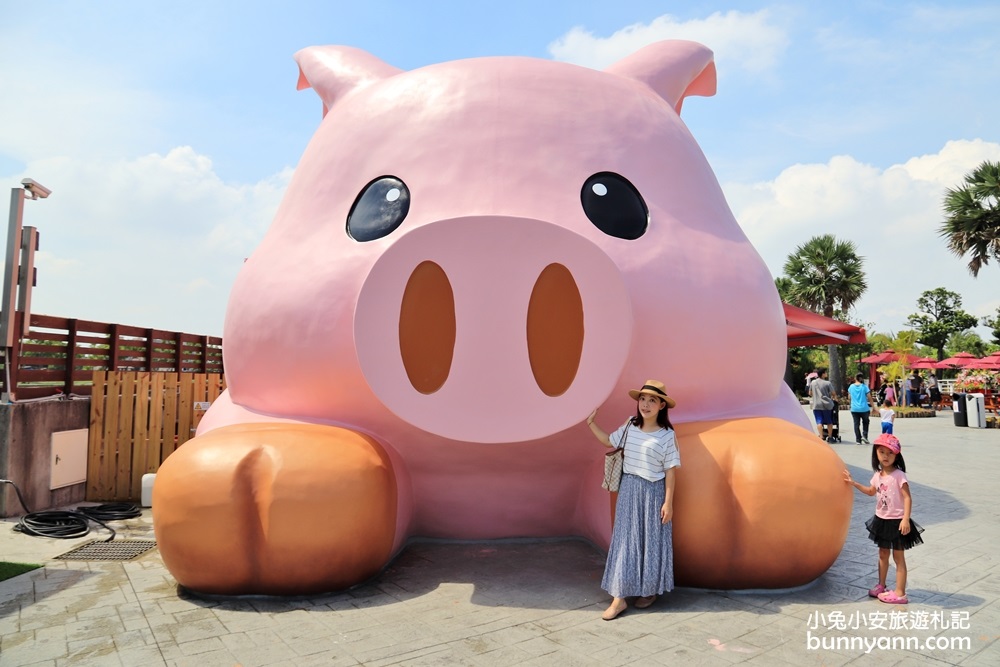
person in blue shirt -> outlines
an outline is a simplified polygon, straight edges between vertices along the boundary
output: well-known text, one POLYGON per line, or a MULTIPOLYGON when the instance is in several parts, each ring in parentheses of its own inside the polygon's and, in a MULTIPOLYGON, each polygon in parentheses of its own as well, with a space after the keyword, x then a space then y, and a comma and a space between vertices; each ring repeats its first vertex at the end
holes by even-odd
POLYGON ((870 391, 868 387, 863 381, 865 375, 858 373, 855 377, 854 383, 849 386, 848 390, 851 400, 850 408, 853 420, 856 444, 861 445, 870 444, 868 438, 871 408, 870 391))

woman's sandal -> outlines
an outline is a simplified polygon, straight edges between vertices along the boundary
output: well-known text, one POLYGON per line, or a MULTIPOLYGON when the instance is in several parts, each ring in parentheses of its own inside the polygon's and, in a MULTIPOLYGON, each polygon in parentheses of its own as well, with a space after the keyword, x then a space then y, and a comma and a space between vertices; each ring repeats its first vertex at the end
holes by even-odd
POLYGON ((634 602, 634 606, 639 609, 644 609, 650 607, 654 603, 657 598, 656 594, 648 596, 640 597, 634 602))
POLYGON ((908 599, 904 596, 901 597, 896 595, 894 591, 890 590, 887 590, 877 596, 880 601, 887 604, 908 604, 908 599))
POLYGON ((628 605, 623 599, 620 606, 616 607, 613 600, 611 604, 602 615, 602 619, 606 621, 614 620, 616 618, 627 609, 628 605))

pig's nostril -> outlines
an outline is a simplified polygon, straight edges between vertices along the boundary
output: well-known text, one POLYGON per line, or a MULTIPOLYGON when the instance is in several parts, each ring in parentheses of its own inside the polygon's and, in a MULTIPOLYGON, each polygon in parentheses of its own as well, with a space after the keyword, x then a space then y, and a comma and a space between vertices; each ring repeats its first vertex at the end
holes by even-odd
POLYGON ((562 395, 571 385, 578 370, 583 347, 584 325, 582 300, 578 287, 570 271, 563 265, 554 263, 545 267, 538 277, 531 294, 527 316, 527 337, 529 361, 536 383, 545 394, 552 397, 562 395))
POLYGON ((448 378, 453 360, 456 337, 456 321, 454 295, 449 279, 443 269, 434 262, 424 261, 413 270, 405 288, 400 309, 399 326, 399 340, 401 357, 410 383, 418 391, 424 394, 431 394, 440 389, 448 378))

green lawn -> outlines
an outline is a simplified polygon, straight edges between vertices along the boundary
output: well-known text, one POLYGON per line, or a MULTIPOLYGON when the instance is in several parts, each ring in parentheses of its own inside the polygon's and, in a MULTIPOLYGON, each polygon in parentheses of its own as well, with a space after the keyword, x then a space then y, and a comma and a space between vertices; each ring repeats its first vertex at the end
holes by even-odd
POLYGON ((0 581, 2 581, 32 570, 42 567, 40 564, 22 563, 13 563, 0 561, 0 581))

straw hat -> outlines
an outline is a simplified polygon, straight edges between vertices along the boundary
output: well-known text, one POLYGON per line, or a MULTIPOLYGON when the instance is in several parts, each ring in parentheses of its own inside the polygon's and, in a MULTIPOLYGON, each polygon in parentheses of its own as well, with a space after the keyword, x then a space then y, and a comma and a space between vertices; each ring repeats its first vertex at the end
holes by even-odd
POLYGON ((665 386, 662 382, 655 380, 647 380, 641 388, 637 390, 629 390, 628 395, 636 401, 641 394, 645 394, 657 397, 665 401, 668 408, 673 408, 676 404, 675 400, 668 396, 665 386))

